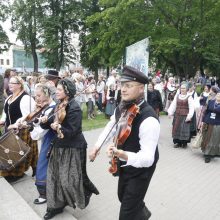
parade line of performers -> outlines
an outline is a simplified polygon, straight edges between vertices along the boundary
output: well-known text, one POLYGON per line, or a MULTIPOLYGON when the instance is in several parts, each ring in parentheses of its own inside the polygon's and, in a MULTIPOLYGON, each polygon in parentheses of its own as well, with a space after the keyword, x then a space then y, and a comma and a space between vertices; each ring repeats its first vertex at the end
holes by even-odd
MULTIPOLYGON (((87 158, 87 143, 82 132, 82 112, 80 102, 80 91, 84 92, 83 88, 79 89, 80 85, 66 78, 60 79, 57 71, 48 71, 47 79, 52 80, 55 86, 50 86, 40 83, 35 87, 35 100, 25 90, 23 80, 18 76, 11 76, 8 83, 10 94, 5 101, 2 117, 0 122, 6 133, 12 130, 16 132, 19 138, 29 145, 31 150, 27 157, 12 170, 0 170, 0 175, 5 177, 8 182, 16 181, 24 176, 25 172, 31 167, 33 172, 31 176, 36 177, 35 184, 40 196, 33 200, 36 205, 47 203, 47 209, 43 219, 50 219, 62 212, 66 206, 83 209, 88 205, 92 194, 98 195, 99 191, 89 179, 86 166, 87 158), (30 117, 38 115, 34 119, 30 117)), ((163 108, 162 98, 154 83, 150 82, 146 75, 133 67, 124 66, 120 80, 120 100, 116 106, 115 101, 115 92, 111 82, 107 94, 109 105, 105 111, 112 117, 97 140, 96 144, 89 153, 89 160, 94 161, 103 145, 113 136, 113 144, 107 147, 107 153, 111 160, 111 167, 110 171, 114 176, 118 176, 118 197, 121 204, 119 216, 119 220, 146 220, 150 218, 151 214, 144 202, 144 199, 159 158, 158 143, 160 132, 159 113, 163 108), (145 84, 149 84, 147 97, 148 103, 145 99, 145 84)), ((213 157, 220 155, 220 93, 218 87, 206 85, 200 97, 197 96, 193 83, 183 81, 178 90, 170 77, 167 87, 169 91, 166 96, 165 109, 168 113, 169 117, 174 116, 172 134, 174 147, 186 148, 191 139, 199 133, 203 139, 201 147, 205 158, 205 163, 210 162, 213 157)), ((92 118, 93 106, 88 96, 88 119, 92 118)), ((86 89, 90 89, 90 84, 88 79, 88 85, 86 89)), ((100 111, 104 110, 100 107, 100 111)))

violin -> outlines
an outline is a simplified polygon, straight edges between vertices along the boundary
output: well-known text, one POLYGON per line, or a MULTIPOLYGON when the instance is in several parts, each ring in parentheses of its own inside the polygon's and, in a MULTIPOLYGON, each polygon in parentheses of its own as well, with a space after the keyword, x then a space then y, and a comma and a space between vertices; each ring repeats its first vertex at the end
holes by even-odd
POLYGON ((34 121, 38 116, 39 118, 39 116, 42 112, 42 111, 46 109, 49 105, 48 103, 44 104, 42 108, 40 105, 37 105, 35 110, 27 115, 25 119, 25 121, 29 123, 30 122, 34 122, 34 121))
MULTIPOLYGON (((139 106, 135 104, 133 104, 121 117, 118 124, 116 134, 114 140, 114 147, 117 147, 123 145, 131 133, 132 123, 134 119, 139 112, 139 106)), ((114 155, 114 151, 112 154, 112 158, 110 162, 110 166, 111 165, 108 171, 114 175, 117 175, 118 167, 118 158, 114 155)))
MULTIPOLYGON (((56 113, 55 116, 54 122, 58 122, 58 124, 61 124, 66 116, 66 109, 65 109, 68 103, 68 98, 66 98, 56 106, 55 113, 56 113)), ((61 131, 59 126, 58 125, 56 130, 59 138, 64 138, 64 136, 62 132, 61 131)))

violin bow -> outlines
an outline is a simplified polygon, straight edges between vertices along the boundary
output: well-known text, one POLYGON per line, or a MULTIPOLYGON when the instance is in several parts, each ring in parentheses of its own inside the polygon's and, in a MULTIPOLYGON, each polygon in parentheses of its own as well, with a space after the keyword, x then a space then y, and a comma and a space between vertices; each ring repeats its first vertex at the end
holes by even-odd
MULTIPOLYGON (((85 92, 92 84, 91 82, 86 88, 79 93, 74 96, 74 98, 85 92)), ((54 113, 49 116, 47 120, 54 116, 55 114, 63 108, 67 106, 65 105, 55 111, 54 112, 54 113)), ((73 100, 73 99, 67 103, 68 104, 70 104, 73 100)))
MULTIPOLYGON (((107 139, 111 133, 114 127, 120 123, 126 112, 124 112, 120 117, 118 121, 119 122, 115 122, 108 133, 105 138, 102 142, 98 149, 96 154, 100 151, 107 139)), ((90 160, 90 162, 93 162, 95 160, 90 160)), ((119 135, 119 132, 118 133, 119 135)))

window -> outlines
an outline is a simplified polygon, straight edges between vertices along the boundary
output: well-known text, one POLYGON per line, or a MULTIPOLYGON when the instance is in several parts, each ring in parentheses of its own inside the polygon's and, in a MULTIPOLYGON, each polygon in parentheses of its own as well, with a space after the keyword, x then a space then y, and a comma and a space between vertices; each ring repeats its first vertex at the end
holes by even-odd
POLYGON ((9 64, 10 66, 10 62, 8 58, 6 62, 8 66, 9 64))
POLYGON ((0 64, 3 65, 4 65, 4 59, 0 59, 0 64))

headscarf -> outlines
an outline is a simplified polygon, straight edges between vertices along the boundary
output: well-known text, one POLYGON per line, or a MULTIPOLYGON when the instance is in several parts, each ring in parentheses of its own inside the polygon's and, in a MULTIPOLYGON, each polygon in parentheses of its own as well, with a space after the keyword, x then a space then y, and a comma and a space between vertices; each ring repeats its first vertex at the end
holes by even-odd
POLYGON ((61 85, 62 85, 62 86, 64 90, 65 94, 71 98, 73 98, 75 96, 76 92, 76 88, 75 83, 74 83, 68 79, 64 78, 66 79, 62 79, 57 83, 61 85))

